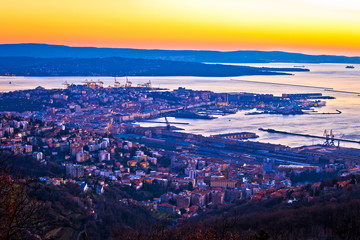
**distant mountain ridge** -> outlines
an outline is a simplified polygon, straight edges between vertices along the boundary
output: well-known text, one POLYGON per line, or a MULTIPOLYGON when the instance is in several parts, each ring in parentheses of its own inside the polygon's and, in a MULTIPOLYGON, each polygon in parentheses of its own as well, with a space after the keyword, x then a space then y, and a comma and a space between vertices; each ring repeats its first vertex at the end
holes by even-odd
POLYGON ((119 57, 128 58, 151 59, 176 61, 193 62, 224 63, 259 63, 282 62, 305 63, 340 63, 355 64, 360 63, 360 57, 352 57, 328 55, 310 55, 298 53, 293 53, 277 51, 233 51, 229 52, 193 50, 153 50, 141 49, 119 48, 74 47, 59 45, 54 45, 30 43, 22 44, 0 44, 0 57, 28 57, 51 58, 98 58, 119 57))

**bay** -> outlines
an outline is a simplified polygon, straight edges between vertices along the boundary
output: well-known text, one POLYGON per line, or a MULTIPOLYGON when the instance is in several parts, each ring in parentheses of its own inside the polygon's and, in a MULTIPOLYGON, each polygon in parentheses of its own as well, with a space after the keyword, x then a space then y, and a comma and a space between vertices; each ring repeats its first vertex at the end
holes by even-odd
MULTIPOLYGON (((292 67, 302 65, 311 72, 297 72, 292 75, 280 76, 250 76, 213 78, 209 77, 129 77, 128 79, 133 82, 133 86, 151 80, 154 87, 173 89, 184 87, 196 90, 210 90, 216 92, 238 92, 269 93, 279 96, 283 93, 320 93, 337 98, 332 100, 327 100, 327 105, 317 110, 321 112, 334 112, 337 108, 343 113, 338 115, 245 115, 245 110, 232 115, 222 116, 214 120, 192 119, 181 119, 181 121, 190 123, 187 125, 181 125, 184 131, 193 133, 206 135, 245 131, 255 132, 260 136, 256 141, 284 144, 293 147, 316 144, 321 144, 323 140, 286 135, 275 134, 259 131, 260 127, 322 136, 325 129, 332 129, 336 137, 360 141, 360 64, 355 64, 353 69, 347 69, 345 64, 309 64, 287 63, 270 63, 268 64, 233 64, 260 67, 292 67)), ((38 86, 42 86, 46 88, 61 88, 64 81, 69 83, 80 84, 87 80, 100 80, 104 82, 104 86, 113 85, 114 77, 4 77, 0 78, 0 91, 10 91, 28 89, 32 89, 38 86)), ((340 146, 360 148, 360 144, 340 142, 340 146)), ((142 123, 143 126, 154 126, 159 124, 142 123)), ((125 78, 117 78, 121 83, 125 83, 125 78)), ((170 117, 169 121, 176 121, 170 117)), ((164 121, 162 118, 157 120, 164 121)))

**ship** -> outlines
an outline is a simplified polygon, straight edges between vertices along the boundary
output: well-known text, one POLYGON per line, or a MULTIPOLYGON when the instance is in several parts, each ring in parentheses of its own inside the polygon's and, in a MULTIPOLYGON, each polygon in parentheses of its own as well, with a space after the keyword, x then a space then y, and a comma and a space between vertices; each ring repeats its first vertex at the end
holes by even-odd
POLYGON ((175 113, 173 116, 176 118, 181 118, 198 119, 215 119, 216 117, 210 115, 198 113, 190 112, 178 112, 180 113, 175 113))
POLYGON ((354 69, 355 67, 351 65, 349 65, 345 67, 347 68, 345 69, 354 69))

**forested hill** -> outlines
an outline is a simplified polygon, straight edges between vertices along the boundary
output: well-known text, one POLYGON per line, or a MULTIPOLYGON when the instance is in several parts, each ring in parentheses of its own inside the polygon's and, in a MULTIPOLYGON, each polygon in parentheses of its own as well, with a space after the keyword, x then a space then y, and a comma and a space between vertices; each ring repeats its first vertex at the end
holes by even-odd
POLYGON ((90 58, 109 57, 139 58, 146 59, 156 59, 177 61, 198 62, 227 63, 258 63, 281 62, 304 63, 360 63, 360 57, 352 57, 328 55, 310 55, 298 53, 293 53, 278 51, 233 51, 229 52, 211 51, 177 50, 154 50, 140 49, 118 48, 106 48, 84 47, 71 47, 59 45, 35 44, 4 44, 0 46, 0 57, 26 56, 31 57, 57 58, 64 57, 90 58))
POLYGON ((308 71, 307 69, 293 68, 259 68, 243 66, 235 66, 216 64, 208 64, 189 62, 183 62, 160 60, 137 59, 116 57, 102 58, 46 58, 24 57, 0 57, 0 75, 19 76, 195 76, 218 77, 240 76, 249 75, 285 75, 283 72, 304 71, 308 71))

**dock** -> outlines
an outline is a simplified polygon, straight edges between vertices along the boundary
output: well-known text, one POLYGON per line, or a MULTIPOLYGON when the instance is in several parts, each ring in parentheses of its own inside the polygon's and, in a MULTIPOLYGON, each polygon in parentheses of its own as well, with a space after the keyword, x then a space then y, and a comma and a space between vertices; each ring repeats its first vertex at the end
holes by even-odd
POLYGON ((336 112, 326 112, 320 113, 316 112, 312 113, 305 113, 307 114, 316 115, 320 114, 321 115, 325 115, 325 114, 329 115, 338 114, 342 114, 342 112, 340 110, 336 109, 336 112))
POLYGON ((310 85, 292 84, 284 83, 273 82, 255 81, 246 80, 234 79, 229 79, 232 81, 236 81, 249 83, 264 84, 273 85, 286 86, 301 87, 306 88, 321 89, 324 91, 341 93, 352 94, 360 94, 359 92, 348 91, 338 90, 335 89, 330 87, 312 86, 310 85))
POLYGON ((254 138, 260 137, 254 133, 250 132, 237 132, 235 133, 219 134, 215 135, 211 135, 210 137, 217 138, 234 139, 238 139, 241 140, 245 139, 254 138))
MULTIPOLYGON (((259 128, 260 131, 263 131, 271 133, 284 134, 288 135, 299 136, 311 138, 314 138, 328 140, 330 139, 328 137, 312 135, 308 134, 293 133, 289 132, 272 129, 269 129, 259 128)), ((356 143, 360 144, 360 141, 356 140, 345 139, 339 138, 334 138, 336 137, 332 138, 331 139, 331 140, 345 142, 356 143)))
MULTIPOLYGON (((142 120, 144 121, 140 121, 138 122, 151 123, 157 123, 166 124, 166 122, 157 121, 147 120, 142 120)), ((176 124, 185 125, 189 125, 189 123, 185 122, 167 122, 170 124, 176 124)))

